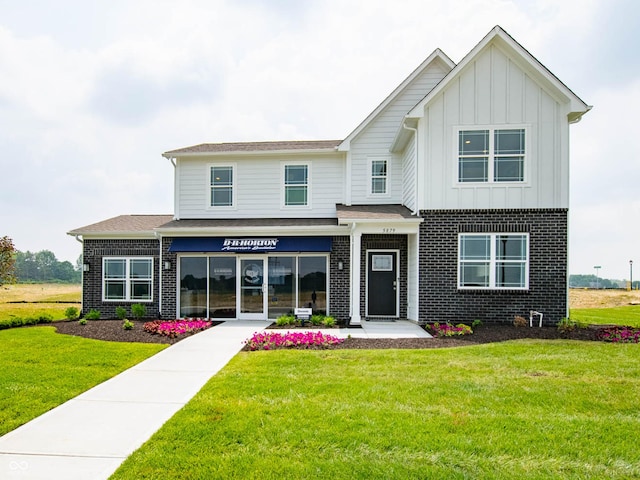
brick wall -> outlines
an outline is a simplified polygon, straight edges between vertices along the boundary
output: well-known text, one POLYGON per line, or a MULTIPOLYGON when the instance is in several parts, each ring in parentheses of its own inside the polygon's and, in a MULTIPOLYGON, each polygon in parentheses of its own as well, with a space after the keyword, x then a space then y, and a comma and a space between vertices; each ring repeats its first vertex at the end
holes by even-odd
POLYGON ((360 292, 361 316, 366 319, 366 283, 367 271, 366 264, 367 252, 369 249, 388 250, 399 250, 400 254, 400 270, 399 275, 400 279, 399 290, 399 314, 400 318, 406 318, 407 314, 407 264, 408 256, 407 235, 362 234, 361 265, 360 292))
POLYGON ((162 238, 162 258, 163 264, 168 261, 171 268, 166 271, 162 265, 162 302, 160 314, 160 318, 171 319, 177 318, 177 253, 168 251, 174 238, 162 238))
POLYGON ((534 209, 527 210, 439 211, 420 211, 424 221, 420 227, 419 279, 420 304, 419 309, 421 321, 434 322, 452 322, 480 320, 487 322, 511 323, 515 314, 529 318, 529 310, 535 310, 544 313, 545 324, 554 324, 566 315, 567 299, 567 209, 534 209), (525 291, 510 290, 504 291, 479 291, 457 290, 458 233, 479 233, 524 232, 529 233, 529 289, 525 291))
POLYGON ((330 275, 329 296, 329 313, 341 323, 345 323, 349 320, 350 306, 350 236, 335 236, 332 240, 332 250, 329 262, 330 275), (343 262, 343 270, 339 270, 338 265, 339 260, 343 262))
POLYGON ((142 303, 147 308, 147 317, 158 317, 159 303, 159 242, 155 239, 142 240, 138 239, 126 240, 121 239, 115 240, 92 240, 86 239, 83 243, 83 262, 90 265, 90 271, 83 274, 83 314, 92 309, 100 310, 102 319, 115 318, 115 309, 120 306, 126 308, 130 316, 130 305, 136 303, 142 303), (114 301, 102 302, 102 276, 103 258, 112 256, 133 257, 138 256, 153 257, 153 302, 129 301, 114 301))

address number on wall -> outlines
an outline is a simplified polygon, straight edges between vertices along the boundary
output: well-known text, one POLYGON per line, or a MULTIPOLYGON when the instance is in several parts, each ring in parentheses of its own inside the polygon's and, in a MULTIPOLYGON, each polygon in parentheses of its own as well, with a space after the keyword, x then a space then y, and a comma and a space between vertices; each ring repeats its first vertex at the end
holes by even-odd
POLYGON ((391 233, 395 233, 396 231, 396 229, 394 228, 383 228, 382 231, 384 233, 390 234, 391 233))

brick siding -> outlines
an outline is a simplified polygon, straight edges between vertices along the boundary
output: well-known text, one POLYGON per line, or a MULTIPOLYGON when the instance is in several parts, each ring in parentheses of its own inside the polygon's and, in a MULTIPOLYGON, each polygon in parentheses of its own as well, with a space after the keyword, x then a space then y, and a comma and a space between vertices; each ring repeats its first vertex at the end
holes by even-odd
POLYGON ((329 314, 341 323, 345 323, 348 321, 350 312, 350 236, 334 236, 332 242, 332 250, 329 261, 330 265, 329 306, 329 314), (343 263, 343 270, 339 270, 338 265, 339 260, 343 263))
POLYGON ((420 227, 419 277, 420 321, 435 322, 470 322, 477 319, 487 322, 511 323, 516 314, 528 318, 530 309, 544 313, 544 324, 554 324, 567 314, 567 209, 525 209, 520 210, 445 211, 420 211, 424 221, 420 227), (529 287, 528 291, 506 290, 457 290, 458 249, 458 233, 494 233, 529 232, 529 287))

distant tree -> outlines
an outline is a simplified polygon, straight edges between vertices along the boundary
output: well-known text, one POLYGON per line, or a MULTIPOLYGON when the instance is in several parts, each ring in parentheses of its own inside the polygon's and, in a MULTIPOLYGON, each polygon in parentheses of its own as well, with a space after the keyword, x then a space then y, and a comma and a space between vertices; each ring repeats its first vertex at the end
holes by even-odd
POLYGON ((0 285, 2 285, 15 282, 15 271, 16 251, 12 239, 7 236, 0 238, 0 285))
POLYGON ((19 281, 24 282, 53 282, 76 283, 80 283, 81 274, 80 270, 75 268, 72 263, 67 261, 59 262, 56 257, 51 251, 44 250, 36 253, 28 252, 16 252, 16 276, 19 281))

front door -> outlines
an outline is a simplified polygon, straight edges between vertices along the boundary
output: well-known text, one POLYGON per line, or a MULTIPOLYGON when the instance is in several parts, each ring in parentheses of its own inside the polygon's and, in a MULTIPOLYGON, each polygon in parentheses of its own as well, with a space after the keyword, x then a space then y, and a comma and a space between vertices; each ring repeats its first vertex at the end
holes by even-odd
POLYGON ((238 318, 243 319, 266 319, 265 296, 265 259, 256 257, 248 258, 241 257, 240 260, 240 274, 239 278, 240 288, 240 306, 238 318))
POLYGON ((367 256, 367 316, 398 316, 398 268, 397 264, 398 260, 398 251, 368 251, 367 256))

